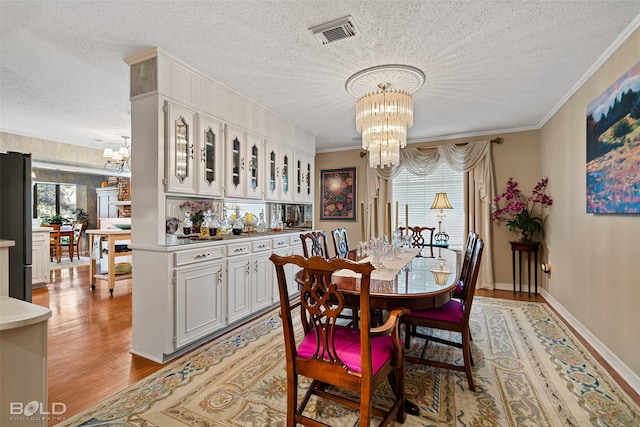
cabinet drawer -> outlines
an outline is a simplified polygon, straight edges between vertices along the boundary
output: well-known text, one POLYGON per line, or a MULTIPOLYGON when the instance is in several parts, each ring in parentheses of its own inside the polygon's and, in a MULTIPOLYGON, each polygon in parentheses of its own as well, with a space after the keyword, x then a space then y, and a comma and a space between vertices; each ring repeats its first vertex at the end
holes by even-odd
POLYGON ((256 241, 252 242, 252 250, 253 252, 257 252, 270 251, 272 247, 271 245, 271 241, 269 240, 264 240, 262 241, 256 241))
POLYGON ((223 245, 219 247, 210 247, 177 252, 175 255, 175 267, 179 266, 205 261, 223 258, 225 257, 225 251, 223 245))
POLYGON ((301 244, 301 239, 298 234, 297 236, 293 236, 289 237, 289 244, 290 246, 299 247, 301 244))
POLYGON ((246 242, 242 243, 238 243, 230 244, 227 247, 228 252, 227 253, 229 257, 234 256, 248 254, 252 253, 251 252, 251 242, 246 242))
POLYGON ((289 245, 289 238, 287 237, 281 237, 279 238, 274 238, 273 241, 273 249, 276 249, 286 247, 289 245))

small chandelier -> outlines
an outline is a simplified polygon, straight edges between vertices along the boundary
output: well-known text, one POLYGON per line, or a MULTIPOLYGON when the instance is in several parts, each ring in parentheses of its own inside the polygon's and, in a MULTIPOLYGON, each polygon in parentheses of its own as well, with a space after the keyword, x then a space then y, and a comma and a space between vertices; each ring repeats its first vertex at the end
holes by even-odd
POLYGON ((347 81, 346 88, 349 93, 358 97, 356 105, 356 130, 362 134, 362 147, 368 151, 370 167, 389 166, 399 163, 399 150, 407 145, 407 129, 413 126, 413 100, 410 94, 421 87, 424 82, 424 74, 419 70, 413 67, 402 65, 385 65, 364 70, 351 76, 347 81))
POLYGON ((116 171, 120 173, 127 169, 131 171, 130 158, 130 145, 128 142, 129 136, 122 136, 124 141, 119 149, 115 151, 110 148, 105 148, 103 153, 103 157, 107 159, 105 164, 105 168, 107 169, 116 171))

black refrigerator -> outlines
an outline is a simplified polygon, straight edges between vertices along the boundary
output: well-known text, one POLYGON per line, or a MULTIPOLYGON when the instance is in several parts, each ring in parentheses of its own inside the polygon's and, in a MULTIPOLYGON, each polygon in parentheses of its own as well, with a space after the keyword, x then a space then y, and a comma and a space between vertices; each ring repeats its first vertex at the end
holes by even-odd
POLYGON ((13 240, 15 245, 9 248, 9 296, 28 302, 32 302, 32 213, 31 154, 9 152, 0 154, 0 239, 13 240))

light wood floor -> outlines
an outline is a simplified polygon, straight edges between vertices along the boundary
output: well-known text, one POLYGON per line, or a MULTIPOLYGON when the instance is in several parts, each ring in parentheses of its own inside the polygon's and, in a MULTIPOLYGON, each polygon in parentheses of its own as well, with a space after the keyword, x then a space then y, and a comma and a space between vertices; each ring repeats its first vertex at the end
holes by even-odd
MULTIPOLYGON (((52 271, 49 286, 33 291, 33 303, 51 308, 54 313, 49 321, 48 358, 48 402, 63 402, 67 407, 66 418, 71 416, 105 399, 141 379, 155 372, 165 366, 128 353, 131 346, 131 284, 116 284, 113 296, 109 296, 107 284, 98 284, 94 293, 89 290, 89 267, 79 267, 52 271)), ((514 294, 509 291, 495 291, 477 290, 475 295, 516 300, 546 302, 540 295, 528 297, 526 292, 514 294)), ((640 398, 598 355, 594 354, 601 363, 606 366, 628 394, 640 405, 640 398)), ((593 354, 593 349, 582 341, 593 354)))

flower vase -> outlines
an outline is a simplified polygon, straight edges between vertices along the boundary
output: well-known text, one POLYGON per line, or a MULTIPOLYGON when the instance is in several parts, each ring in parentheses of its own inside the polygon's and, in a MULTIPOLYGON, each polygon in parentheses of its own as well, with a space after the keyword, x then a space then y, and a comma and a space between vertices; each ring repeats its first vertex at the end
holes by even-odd
POLYGON ((193 224, 191 232, 194 234, 199 235, 201 231, 201 224, 193 224))
POLYGON ((519 240, 520 242, 524 242, 529 243, 532 241, 532 234, 530 231, 522 230, 521 230, 521 236, 519 240))

